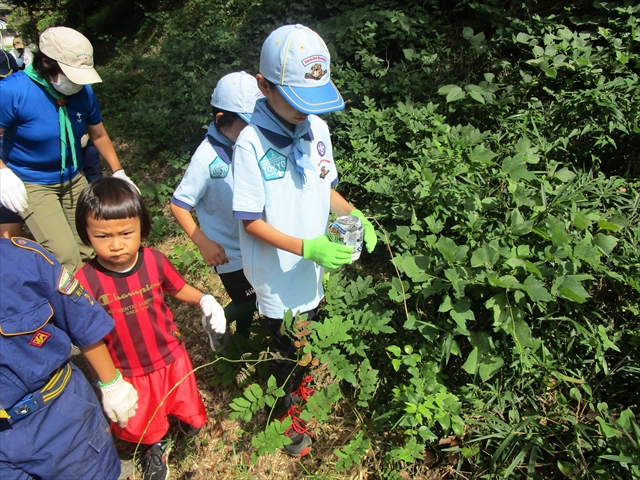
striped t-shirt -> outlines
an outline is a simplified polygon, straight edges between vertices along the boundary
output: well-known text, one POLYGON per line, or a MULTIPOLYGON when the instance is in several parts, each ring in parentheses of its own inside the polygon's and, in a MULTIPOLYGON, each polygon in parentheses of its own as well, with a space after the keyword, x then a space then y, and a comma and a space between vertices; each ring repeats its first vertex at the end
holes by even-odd
POLYGON ((170 261, 159 251, 149 248, 141 247, 135 266, 131 270, 123 273, 106 270, 95 258, 83 266, 76 276, 79 280, 115 321, 115 327, 104 339, 116 366, 127 377, 143 375, 160 369, 170 364, 186 351, 170 310, 164 300, 164 292, 175 294, 185 286, 185 281, 170 261))

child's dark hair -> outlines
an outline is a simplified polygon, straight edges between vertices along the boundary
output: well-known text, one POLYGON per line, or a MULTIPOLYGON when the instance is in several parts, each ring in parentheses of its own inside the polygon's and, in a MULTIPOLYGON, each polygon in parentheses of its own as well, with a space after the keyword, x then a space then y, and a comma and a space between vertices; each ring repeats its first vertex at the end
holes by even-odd
POLYGON ((147 208, 138 192, 134 187, 124 180, 112 177, 108 177, 93 182, 83 189, 79 197, 76 209, 75 220, 77 232, 84 244, 91 246, 87 231, 87 221, 88 217, 98 220, 117 220, 129 218, 140 218, 141 239, 145 240, 149 237, 151 230, 151 221, 147 208))
POLYGON ((235 120, 241 118, 236 112, 232 112, 215 107, 212 107, 213 113, 214 123, 218 132, 222 133, 220 128, 225 128, 229 127, 233 124, 235 120), (218 113, 223 113, 222 117, 218 120, 216 118, 218 113))

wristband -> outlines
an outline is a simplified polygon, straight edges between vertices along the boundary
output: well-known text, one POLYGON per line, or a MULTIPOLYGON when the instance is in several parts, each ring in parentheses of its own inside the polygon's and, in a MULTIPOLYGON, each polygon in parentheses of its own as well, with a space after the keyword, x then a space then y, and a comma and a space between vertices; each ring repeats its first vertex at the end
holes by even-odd
POLYGON ((98 380, 97 385, 102 388, 109 386, 117 382, 121 376, 120 372, 117 368, 116 370, 116 377, 111 381, 106 383, 102 383, 102 382, 98 380))

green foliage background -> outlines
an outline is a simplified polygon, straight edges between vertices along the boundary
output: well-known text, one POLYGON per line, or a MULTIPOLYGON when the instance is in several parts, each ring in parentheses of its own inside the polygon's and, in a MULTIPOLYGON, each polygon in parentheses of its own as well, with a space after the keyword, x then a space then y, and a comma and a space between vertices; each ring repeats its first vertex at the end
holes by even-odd
MULTIPOLYGON (((160 165, 165 176, 143 190, 160 204, 168 199, 210 120, 209 97, 218 78, 236 69, 257 73, 261 42, 277 25, 305 23, 323 36, 332 53, 332 78, 348 103, 345 110, 329 116, 344 195, 376 220, 381 244, 354 266, 325 274, 327 301, 320 321, 307 325, 292 316, 286 323, 292 334, 309 341, 300 349, 305 361, 326 362, 337 382, 316 394, 303 416, 325 419, 334 400, 348 401, 362 423, 351 444, 335 451, 336 471, 352 468, 373 451, 384 458, 384 476, 393 477, 398 468, 420 472, 426 450, 434 450, 440 459, 456 453, 456 470, 471 478, 640 478, 640 321, 640 182, 640 84, 640 6, 630 1, 605 2, 391 1, 278 2, 271 0, 186 0, 154 4, 128 3, 136 22, 113 22, 119 3, 95 7, 95 13, 65 18, 91 37, 105 63, 98 67, 105 83, 96 86, 110 135, 129 146, 127 169, 143 177, 160 165), (451 434, 459 438, 456 445, 442 452, 437 442, 451 434)), ((274 385, 257 382, 232 404, 234 415, 246 421, 279 394, 274 385)), ((282 426, 271 424, 254 444, 257 455, 272 451, 282 443, 282 426)), ((160 221, 155 235, 170 233, 160 221)))

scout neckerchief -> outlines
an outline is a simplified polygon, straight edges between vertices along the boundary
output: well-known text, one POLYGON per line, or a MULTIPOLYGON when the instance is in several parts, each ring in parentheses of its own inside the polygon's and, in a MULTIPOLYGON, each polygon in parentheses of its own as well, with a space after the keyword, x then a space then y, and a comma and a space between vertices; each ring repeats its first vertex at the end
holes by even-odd
POLYGON ((316 171, 308 156, 301 147, 300 142, 301 138, 308 141, 313 141, 313 135, 310 129, 311 126, 308 118, 302 123, 295 126, 293 132, 283 125, 271 111, 268 107, 266 98, 261 98, 256 101, 255 109, 251 117, 251 124, 255 124, 261 131, 269 141, 279 148, 283 148, 293 144, 292 152, 289 154, 289 158, 295 162, 296 169, 302 176, 306 182, 306 175, 305 170, 309 170, 316 171))
POLYGON ((54 98, 58 109, 58 115, 60 130, 61 152, 61 174, 63 174, 66 168, 67 137, 69 142, 73 163, 74 171, 77 170, 77 163, 75 147, 75 140, 71 123, 66 106, 66 96, 58 92, 33 68, 32 63, 26 67, 24 71, 29 77, 32 80, 43 88, 48 94, 54 98))
POLYGON ((229 139, 217 130, 214 121, 209 125, 207 134, 209 141, 216 152, 228 166, 231 162, 232 156, 232 147, 234 143, 229 139))

